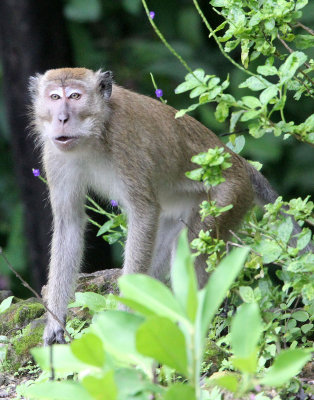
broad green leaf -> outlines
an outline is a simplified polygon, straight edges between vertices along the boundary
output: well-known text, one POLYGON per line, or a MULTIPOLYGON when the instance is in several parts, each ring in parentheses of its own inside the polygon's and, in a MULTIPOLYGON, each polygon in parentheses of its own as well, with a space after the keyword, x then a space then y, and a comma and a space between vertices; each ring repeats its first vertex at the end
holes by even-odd
POLYGON ((308 130, 314 130, 314 114, 311 114, 304 122, 305 128, 308 130))
POLYGON ((169 387, 163 398, 163 400, 196 400, 194 388, 193 387, 188 385, 188 384, 179 383, 175 383, 169 387))
MULTIPOLYGON (((53 345, 51 350, 52 350, 54 370, 58 373, 69 373, 78 372, 89 369, 91 366, 77 359, 72 352, 69 345, 61 345, 53 345)), ((51 371, 50 354, 50 347, 38 347, 30 350, 30 351, 36 362, 40 367, 44 371, 51 371)))
POLYGON ((296 2, 295 9, 297 11, 304 7, 308 4, 308 0, 299 0, 296 2))
POLYGON ((228 1, 230 0, 211 0, 210 3, 212 6, 217 7, 223 7, 228 5, 228 1))
POLYGON ((257 367, 257 360, 258 362, 257 355, 257 350, 254 350, 249 356, 245 357, 232 357, 231 360, 232 363, 235 368, 243 373, 247 373, 252 374, 256 373, 257 367))
POLYGON ((146 356, 152 357, 159 362, 166 365, 187 376, 188 372, 187 358, 185 338, 183 333, 175 323, 168 319, 163 317, 149 317, 138 329, 136 335, 136 347, 139 352, 146 356))
POLYGON ((248 107, 254 109, 261 106, 261 104, 260 102, 256 97, 252 96, 245 96, 240 100, 248 107))
POLYGON ((277 387, 283 385, 298 374, 306 363, 311 359, 311 354, 309 350, 303 349, 287 349, 289 350, 284 350, 279 354, 275 360, 273 365, 267 371, 263 379, 261 379, 261 383, 268 386, 272 386, 277 387))
POLYGON ((13 300, 14 296, 10 296, 8 297, 1 302, 0 307, 0 314, 4 313, 10 306, 13 300))
POLYGON ((242 299, 245 303, 251 303, 255 302, 255 298, 253 289, 251 287, 247 286, 240 286, 239 288, 239 292, 242 299))
POLYGON ((88 392, 80 383, 67 381, 54 381, 52 382, 40 382, 29 386, 23 389, 23 396, 24 396, 30 399, 49 400, 67 400, 71 399, 80 400, 95 400, 88 392))
POLYGON ((173 291, 176 298, 180 304, 186 315, 191 321, 195 320, 197 308, 197 294, 198 286, 194 266, 194 258, 191 254, 187 234, 187 229, 184 229, 180 235, 178 241, 175 259, 171 271, 171 282, 173 291))
POLYGON ((109 220, 104 224, 102 226, 98 231, 96 236, 100 236, 106 233, 112 228, 114 224, 114 220, 112 219, 109 220))
POLYGON ((303 311, 297 311, 292 314, 292 318, 293 318, 298 321, 303 322, 307 321, 309 318, 309 316, 307 312, 303 311))
POLYGON ((232 151, 238 154, 242 151, 245 145, 245 137, 242 135, 239 136, 236 136, 234 145, 230 140, 226 145, 232 150, 232 151))
POLYGON ((93 331, 101 338, 106 351, 114 355, 119 361, 126 363, 139 364, 145 367, 150 366, 150 360, 147 359, 140 355, 136 349, 135 340, 135 335, 137 330, 144 320, 143 317, 123 311, 110 310, 99 314, 95 317, 92 327, 93 331))
POLYGON ((274 66, 268 65, 264 65, 262 66, 258 66, 257 68, 257 72, 262 75, 265 76, 269 76, 278 74, 278 71, 276 67, 274 66))
POLYGON ((243 88, 247 87, 252 90, 254 91, 258 91, 266 88, 269 84, 265 79, 252 76, 245 81, 240 84, 239 87, 239 88, 243 88))
POLYGON ((242 268, 249 251, 249 248, 239 248, 234 250, 224 258, 216 269, 211 275, 207 284, 203 290, 201 296, 203 298, 202 307, 199 307, 199 326, 201 338, 202 340, 205 336, 209 325, 211 321, 227 294, 227 292, 242 268))
POLYGON ((196 80, 189 80, 191 81, 186 81, 182 83, 175 88, 175 94, 178 94, 183 93, 190 90, 195 88, 199 86, 200 84, 201 83, 196 80))
POLYGON ((273 241, 267 239, 262 241, 255 247, 255 250, 261 254, 262 255, 262 259, 264 264, 268 264, 273 262, 278 259, 280 255, 281 255, 283 250, 282 249, 278 244, 273 241))
POLYGON ((312 233, 310 229, 308 228, 304 228, 301 233, 298 237, 297 242, 297 247, 301 250, 305 248, 309 243, 311 239, 312 235, 312 233))
POLYGON ((208 92, 202 94, 199 99, 200 104, 204 104, 213 100, 217 95, 221 93, 222 89, 220 86, 216 86, 208 92))
POLYGON ((220 376, 214 377, 209 381, 213 381, 216 385, 217 384, 222 388, 226 389, 234 393, 237 391, 239 383, 239 377, 234 374, 236 373, 226 373, 220 376))
POLYGON ((178 321, 185 318, 181 308, 178 302, 169 289, 161 282, 149 276, 141 274, 130 274, 121 276, 118 281, 119 286, 122 293, 125 298, 130 299, 143 304, 143 306, 151 310, 156 314, 172 319, 170 320, 178 321))
POLYGON ((190 98, 194 98, 199 96, 203 93, 207 91, 207 86, 203 85, 199 85, 201 86, 198 86, 191 91, 189 96, 190 98))
POLYGON ((289 243, 288 242, 291 236, 293 229, 293 225, 291 217, 287 218, 279 225, 278 230, 278 238, 285 243, 289 243))
POLYGON ((260 95, 260 100, 262 104, 267 104, 270 100, 276 96, 278 92, 278 88, 274 85, 272 85, 264 90, 260 95))
POLYGON ((70 345, 73 354, 81 361, 88 364, 98 367, 102 367, 104 363, 105 359, 105 355, 102 342, 98 336, 93 333, 86 333, 80 338, 73 341, 70 345))
POLYGON ((65 6, 64 11, 65 16, 69 19, 78 22, 85 22, 94 21, 98 20, 101 16, 101 4, 99 0, 90 0, 87 2, 84 0, 69 0, 65 6))
POLYGON ((227 117, 228 117, 229 113, 229 108, 227 103, 222 101, 217 105, 215 113, 215 117, 218 122, 224 122, 227 117))
POLYGON ((255 118, 263 111, 261 110, 251 110, 249 111, 245 111, 240 120, 243 121, 247 121, 255 118))
POLYGON ((303 52, 297 51, 290 54, 284 63, 284 64, 281 65, 279 69, 280 77, 281 82, 283 83, 292 78, 297 70, 307 59, 307 54, 306 56, 303 52))
POLYGON ((110 370, 101 377, 90 375, 83 378, 82 384, 94 399, 101 400, 116 400, 118 395, 118 389, 114 379, 114 371, 110 370))
MULTIPOLYGON (((132 399, 136 400, 139 393, 145 391, 161 393, 163 392, 163 388, 158 385, 153 385, 150 380, 148 376, 143 374, 143 371, 142 371, 133 367, 129 368, 119 368, 115 369, 115 376, 114 376, 116 384, 119 389, 119 393, 118 396, 119 400, 132 399)), ((148 400, 147 396, 146 398, 139 397, 139 400, 148 400)))
POLYGON ((245 303, 238 307, 236 315, 232 318, 230 336, 232 349, 235 357, 244 358, 251 356, 253 352, 255 352, 260 336, 262 332, 262 323, 258 305, 255 303, 245 303))
POLYGON ((105 309, 108 301, 104 296, 97 293, 91 292, 76 292, 75 295, 75 301, 68 306, 69 308, 78 307, 87 308, 92 312, 97 312, 101 311, 105 309))

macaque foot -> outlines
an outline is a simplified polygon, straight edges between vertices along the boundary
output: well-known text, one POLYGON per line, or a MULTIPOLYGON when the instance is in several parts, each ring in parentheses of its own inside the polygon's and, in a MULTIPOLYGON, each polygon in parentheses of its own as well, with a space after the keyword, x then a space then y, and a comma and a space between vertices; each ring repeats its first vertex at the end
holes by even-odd
POLYGON ((66 342, 64 336, 64 332, 63 330, 58 323, 54 321, 55 322, 49 323, 48 322, 45 328, 43 336, 44 346, 47 346, 53 344, 65 344, 66 342))

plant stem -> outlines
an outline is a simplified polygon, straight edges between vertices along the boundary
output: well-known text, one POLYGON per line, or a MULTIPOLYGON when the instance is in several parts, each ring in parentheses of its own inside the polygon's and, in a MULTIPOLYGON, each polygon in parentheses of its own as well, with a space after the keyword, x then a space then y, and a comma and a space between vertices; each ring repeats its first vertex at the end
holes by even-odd
POLYGON ((231 58, 225 51, 215 32, 215 31, 211 26, 205 17, 199 5, 197 0, 193 0, 194 5, 199 14, 208 30, 209 30, 211 34, 214 38, 222 54, 234 65, 239 69, 249 75, 259 78, 259 76, 248 70, 243 67, 231 58))

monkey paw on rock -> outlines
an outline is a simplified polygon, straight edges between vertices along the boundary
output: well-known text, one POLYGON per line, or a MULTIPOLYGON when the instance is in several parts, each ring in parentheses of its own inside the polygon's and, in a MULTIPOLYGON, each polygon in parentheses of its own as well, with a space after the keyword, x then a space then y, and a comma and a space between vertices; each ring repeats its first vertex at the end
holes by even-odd
POLYGON ((65 344, 66 342, 64 336, 64 331, 56 321, 49 321, 46 326, 44 331, 43 338, 44 344, 45 346, 53 344, 65 344))

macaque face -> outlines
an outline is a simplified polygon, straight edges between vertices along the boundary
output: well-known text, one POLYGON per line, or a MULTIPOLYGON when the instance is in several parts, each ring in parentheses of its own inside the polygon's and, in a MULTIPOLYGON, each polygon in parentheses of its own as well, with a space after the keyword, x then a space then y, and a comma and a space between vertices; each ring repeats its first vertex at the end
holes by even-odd
POLYGON ((87 143, 87 139, 101 135, 104 129, 104 125, 109 112, 108 101, 111 94, 112 82, 112 74, 110 71, 104 72, 99 71, 95 72, 81 68, 75 69, 66 69, 49 70, 45 75, 32 78, 30 87, 33 98, 33 110, 35 118, 35 130, 39 135, 41 142, 48 142, 52 144, 62 151, 67 151, 75 149, 82 146, 87 143))
POLYGON ((51 84, 46 87, 44 94, 46 104, 47 112, 50 118, 46 122, 46 133, 54 144, 61 150, 70 150, 78 144, 80 139, 82 140, 84 136, 84 132, 89 131, 89 117, 86 113, 88 102, 88 94, 83 85, 74 81, 73 83, 68 82, 63 86, 56 84, 51 84))

